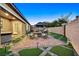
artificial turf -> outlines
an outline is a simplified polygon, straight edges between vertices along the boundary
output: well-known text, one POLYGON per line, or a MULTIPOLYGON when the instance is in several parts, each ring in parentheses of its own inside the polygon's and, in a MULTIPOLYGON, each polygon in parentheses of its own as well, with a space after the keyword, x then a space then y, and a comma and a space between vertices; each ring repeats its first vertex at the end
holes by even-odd
POLYGON ((60 56, 74 56, 74 51, 70 49, 65 48, 61 46, 56 46, 54 47, 53 47, 50 51, 60 56))
POLYGON ((53 36, 54 38, 65 42, 66 44, 67 40, 67 36, 66 38, 64 35, 56 33, 50 32, 49 31, 49 35, 53 36))
POLYGON ((24 49, 20 51, 19 52, 20 56, 37 56, 41 54, 42 52, 43 51, 38 48, 32 48, 30 49, 24 49))

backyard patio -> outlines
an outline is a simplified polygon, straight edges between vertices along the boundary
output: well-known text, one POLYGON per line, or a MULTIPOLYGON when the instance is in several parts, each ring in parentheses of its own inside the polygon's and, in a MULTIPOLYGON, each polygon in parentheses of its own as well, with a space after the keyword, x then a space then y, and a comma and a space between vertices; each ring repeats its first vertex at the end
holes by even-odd
POLYGON ((13 52, 17 52, 25 48, 32 48, 45 47, 50 47, 51 45, 51 47, 59 45, 65 45, 65 43, 63 41, 57 40, 51 36, 47 36, 49 37, 46 39, 40 38, 34 39, 30 39, 27 37, 26 37, 20 42, 15 44, 11 49, 13 52))
MULTIPOLYGON (((71 44, 67 44, 67 40, 66 42, 67 38, 66 37, 62 37, 64 36, 59 34, 53 33, 49 33, 48 38, 44 39, 46 38, 39 37, 35 38, 32 39, 27 36, 26 36, 20 40, 21 39, 17 39, 21 41, 17 41, 17 43, 14 43, 11 47, 10 45, 10 49, 6 51, 12 51, 10 52, 12 53, 7 54, 7 52, 6 53, 7 55, 14 56, 59 56, 57 55, 62 56, 73 56, 74 54, 73 48, 71 44)), ((0 50, 3 52, 0 52, 0 53, 4 52, 5 55, 5 50, 0 50)), ((2 53, 1 55, 3 55, 2 53)))

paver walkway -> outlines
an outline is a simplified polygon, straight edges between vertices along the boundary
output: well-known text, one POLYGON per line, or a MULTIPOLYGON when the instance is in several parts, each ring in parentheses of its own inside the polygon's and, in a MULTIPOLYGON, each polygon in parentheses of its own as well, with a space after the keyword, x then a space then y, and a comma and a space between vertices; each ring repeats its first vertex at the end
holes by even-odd
POLYGON ((38 48, 44 51, 38 56, 44 56, 48 53, 52 56, 57 56, 57 55, 49 51, 54 47, 49 47, 45 49, 42 47, 43 48, 38 48))
POLYGON ((48 38, 47 39, 41 38, 34 39, 30 39, 26 37, 20 42, 15 44, 11 49, 13 52, 17 52, 25 48, 30 48, 43 47, 50 47, 58 45, 64 45, 65 43, 64 42, 53 38, 54 37, 48 36, 48 38))

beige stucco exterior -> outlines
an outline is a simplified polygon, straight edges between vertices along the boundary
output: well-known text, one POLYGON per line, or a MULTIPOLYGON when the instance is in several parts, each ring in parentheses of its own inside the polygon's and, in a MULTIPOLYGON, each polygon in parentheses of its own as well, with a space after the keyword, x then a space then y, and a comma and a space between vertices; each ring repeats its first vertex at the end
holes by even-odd
POLYGON ((30 25, 26 23, 26 31, 30 31, 30 25))
POLYGON ((11 33, 12 31, 12 25, 11 20, 6 19, 6 18, 1 17, 2 26, 1 29, 1 33, 11 33))
POLYGON ((18 37, 26 34, 26 24, 18 20, 14 20, 16 21, 12 21, 12 22, 13 31, 12 29, 13 37, 18 37))
POLYGON ((0 9, 0 13, 1 27, 1 35, 4 34, 8 35, 6 34, 11 33, 11 35, 12 39, 17 38, 28 34, 25 33, 30 30, 30 24, 26 21, 28 20, 25 20, 21 15, 20 17, 19 12, 16 12, 10 7, 6 4, 0 4, 0 6, 4 9, 0 9), (6 12, 4 11, 7 11, 8 15, 5 15, 6 12))
POLYGON ((17 19, 15 20, 11 20, 1 17, 2 26, 1 31, 1 33, 12 33, 12 37, 19 37, 26 34, 26 29, 29 27, 25 25, 28 23, 25 23, 17 19))

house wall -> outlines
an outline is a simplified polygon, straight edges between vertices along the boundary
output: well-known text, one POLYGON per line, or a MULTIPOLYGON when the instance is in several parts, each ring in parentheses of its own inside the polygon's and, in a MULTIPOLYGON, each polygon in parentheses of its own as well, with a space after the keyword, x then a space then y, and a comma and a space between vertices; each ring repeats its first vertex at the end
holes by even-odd
POLYGON ((11 33, 12 31, 12 25, 10 20, 5 18, 1 17, 1 21, 2 25, 1 29, 1 33, 11 33))
POLYGON ((27 32, 30 31, 30 26, 27 22, 26 24, 26 30, 27 32))
MULTIPOLYGON (((23 20, 23 18, 19 15, 19 13, 15 12, 12 8, 7 5, 7 4, 0 4, 0 5, 3 9, 5 9, 5 11, 2 10, 4 13, 5 14, 5 12, 6 10, 9 11, 7 13, 9 12, 9 13, 12 13, 10 14, 11 16, 15 17, 15 19, 11 19, 11 17, 7 16, 5 17, 5 15, 2 15, 3 13, 1 12, 2 14, 0 16, 3 16, 3 17, 1 17, 1 20, 2 20, 2 28, 1 28, 1 40, 4 39, 5 42, 5 38, 6 40, 11 39, 13 37, 14 39, 15 37, 19 37, 26 34, 26 28, 28 28, 28 26, 26 26, 26 21, 23 20), (5 17, 4 19, 3 17, 5 17), (8 18, 6 19, 6 18, 8 18), (6 34, 6 33, 8 33, 6 34), (11 14, 12 14, 12 15, 11 14), (13 16, 14 15, 14 16, 13 16)), ((0 41, 1 44, 1 41, 0 41)), ((28 23, 27 23, 28 24, 28 23)), ((30 28, 30 27, 29 28, 30 28)), ((27 29, 28 30, 28 29, 27 29)))
POLYGON ((28 25, 28 29, 30 32, 30 28, 31 30, 29 23, 28 25))
POLYGON ((25 23, 22 22, 18 20, 14 20, 16 21, 12 21, 13 29, 13 37, 19 37, 23 35, 25 35, 26 32, 25 27, 25 23))
POLYGON ((22 34, 25 35, 26 33, 26 24, 24 23, 22 23, 22 34))
POLYGON ((12 37, 12 27, 11 20, 1 17, 0 21, 1 19, 1 26, 2 24, 1 29, 1 38, 0 42, 1 44, 8 43, 11 41, 12 37))
POLYGON ((1 33, 12 33, 12 37, 19 37, 26 34, 26 29, 27 27, 27 30, 29 30, 28 26, 26 26, 26 24, 29 25, 27 24, 29 23, 25 23, 17 19, 15 20, 11 20, 1 17, 2 28, 1 29, 1 33))

